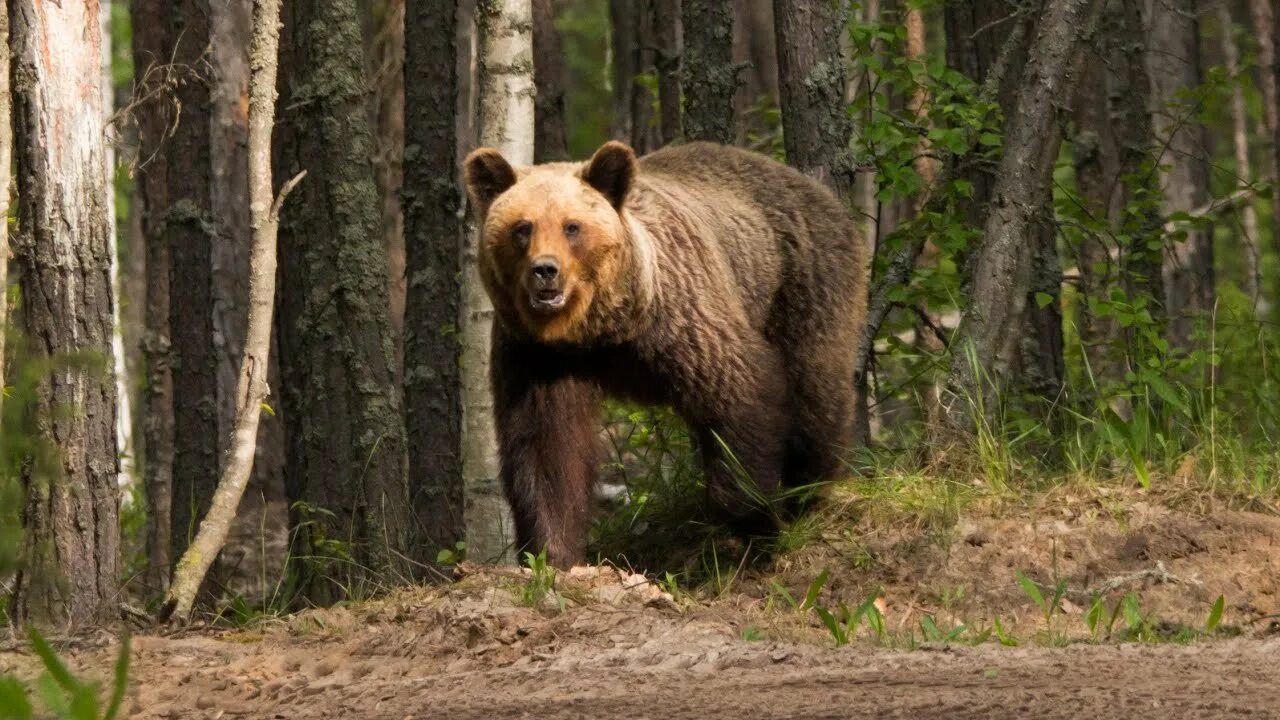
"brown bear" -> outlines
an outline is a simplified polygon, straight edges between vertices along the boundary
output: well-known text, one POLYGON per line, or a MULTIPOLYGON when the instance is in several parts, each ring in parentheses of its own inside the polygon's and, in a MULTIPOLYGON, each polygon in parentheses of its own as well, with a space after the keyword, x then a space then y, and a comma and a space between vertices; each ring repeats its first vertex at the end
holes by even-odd
POLYGON ((479 148, 464 161, 466 185, 480 229, 478 270, 496 311, 492 343, 491 375, 504 488, 512 508, 519 550, 546 550, 549 561, 563 567, 583 562, 592 491, 600 461, 601 399, 605 395, 674 407, 694 432, 700 448, 711 506, 739 529, 758 529, 777 515, 768 509, 781 488, 829 479, 839 467, 839 452, 850 444, 854 405, 854 361, 864 322, 867 266, 864 246, 847 211, 825 186, 782 164, 743 149, 702 143, 671 146, 638 159, 627 145, 609 141, 587 163, 555 163, 515 169, 495 149, 479 148))

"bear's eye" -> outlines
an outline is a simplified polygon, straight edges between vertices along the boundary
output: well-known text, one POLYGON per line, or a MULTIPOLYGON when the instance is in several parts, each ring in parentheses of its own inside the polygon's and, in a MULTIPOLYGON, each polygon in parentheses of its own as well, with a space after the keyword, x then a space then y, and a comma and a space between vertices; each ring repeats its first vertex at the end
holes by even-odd
POLYGON ((520 221, 514 225, 511 232, 514 240, 522 247, 527 246, 532 234, 533 226, 531 222, 527 221, 520 221))
POLYGON ((564 232, 567 238, 576 238, 579 234, 581 229, 580 224, 574 221, 569 221, 564 226, 564 232))

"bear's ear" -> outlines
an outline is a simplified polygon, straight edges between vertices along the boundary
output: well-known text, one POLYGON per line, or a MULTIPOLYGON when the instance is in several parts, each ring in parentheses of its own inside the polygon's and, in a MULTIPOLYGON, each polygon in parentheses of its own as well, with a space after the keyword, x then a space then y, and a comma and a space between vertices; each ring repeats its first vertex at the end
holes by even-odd
POLYGON ((490 148, 479 148, 470 153, 464 162, 464 172, 466 188, 472 204, 480 214, 484 214, 495 198, 515 184, 516 180, 515 171, 498 150, 490 148))
POLYGON ((618 141, 609 141, 596 151, 583 170, 581 175, 583 180, 606 197, 615 209, 621 209, 634 179, 636 172, 636 156, 630 147, 618 141))

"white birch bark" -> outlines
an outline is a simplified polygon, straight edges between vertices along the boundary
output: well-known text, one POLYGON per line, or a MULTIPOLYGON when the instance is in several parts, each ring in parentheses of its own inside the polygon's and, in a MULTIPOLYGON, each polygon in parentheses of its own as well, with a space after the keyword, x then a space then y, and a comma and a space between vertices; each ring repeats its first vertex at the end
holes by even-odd
MULTIPOLYGON (((499 465, 489 373, 493 308, 481 284, 477 268, 478 233, 472 229, 463 252, 462 305, 460 323, 462 342, 462 469, 466 500, 467 555, 471 560, 510 562, 513 534, 510 513, 499 482, 499 465)), ((513 166, 521 166, 533 163, 534 137, 534 87, 532 39, 532 9, 531 0, 488 0, 478 3, 477 12, 480 41, 479 144, 498 149, 513 166)))

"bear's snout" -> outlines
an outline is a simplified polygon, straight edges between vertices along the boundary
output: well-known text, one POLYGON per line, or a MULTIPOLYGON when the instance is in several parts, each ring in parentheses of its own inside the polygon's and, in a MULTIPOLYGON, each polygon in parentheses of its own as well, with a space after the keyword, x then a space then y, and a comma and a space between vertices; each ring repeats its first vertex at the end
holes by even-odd
POLYGON ((560 310, 565 304, 566 299, 563 284, 563 277, 559 260, 553 256, 543 255, 533 259, 529 267, 529 286, 531 306, 536 310, 549 313, 560 310))

